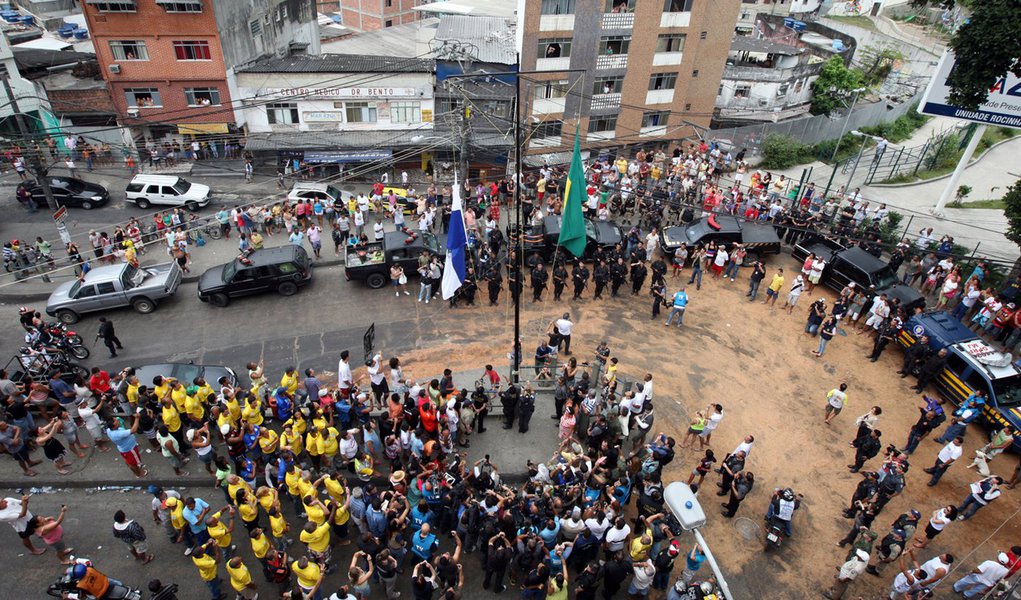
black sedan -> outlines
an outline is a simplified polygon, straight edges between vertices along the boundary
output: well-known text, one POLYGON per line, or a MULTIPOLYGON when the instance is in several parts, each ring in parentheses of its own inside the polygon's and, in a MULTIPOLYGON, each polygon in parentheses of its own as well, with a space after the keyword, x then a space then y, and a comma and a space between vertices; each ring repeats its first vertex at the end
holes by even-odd
POLYGON ((220 378, 226 376, 231 385, 236 385, 238 381, 235 371, 227 367, 216 365, 197 365, 189 363, 165 363, 135 367, 135 373, 139 380, 140 385, 144 385, 152 389, 154 376, 159 375, 166 377, 172 377, 180 381, 187 386, 192 384, 196 377, 203 377, 208 384, 215 386, 220 378))
MULTIPOLYGON (((109 202, 110 197, 107 189, 100 185, 69 177, 59 176, 48 176, 47 179, 58 206, 79 207, 87 210, 101 206, 109 202)), ((47 201, 41 185, 33 179, 20 183, 18 187, 24 187, 32 194, 32 198, 38 208, 47 208, 47 201)))

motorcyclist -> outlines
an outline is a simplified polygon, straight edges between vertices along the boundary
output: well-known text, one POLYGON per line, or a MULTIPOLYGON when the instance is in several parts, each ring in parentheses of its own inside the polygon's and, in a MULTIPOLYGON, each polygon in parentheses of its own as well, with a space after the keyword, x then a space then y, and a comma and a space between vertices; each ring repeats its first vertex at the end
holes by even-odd
POLYGON ((75 589, 83 592, 88 595, 84 598, 90 597, 98 599, 104 598, 109 590, 111 585, 111 580, 106 576, 90 565, 79 563, 74 565, 72 572, 72 579, 75 583, 75 589))
POLYGON ((794 513, 800 506, 803 494, 796 494, 791 488, 775 489, 766 514, 766 522, 776 521, 782 523, 785 529, 785 534, 789 539, 792 535, 792 520, 794 513))

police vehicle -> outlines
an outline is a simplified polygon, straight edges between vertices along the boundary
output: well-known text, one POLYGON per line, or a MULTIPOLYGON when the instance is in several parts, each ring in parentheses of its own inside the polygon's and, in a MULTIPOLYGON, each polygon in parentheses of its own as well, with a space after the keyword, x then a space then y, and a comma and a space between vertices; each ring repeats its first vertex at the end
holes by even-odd
POLYGON ((929 345, 935 352, 945 347, 948 351, 946 367, 934 382, 941 395, 956 404, 960 404, 977 390, 984 391, 987 399, 983 411, 983 421, 997 429, 1009 426, 1014 430, 1016 438, 1011 448, 1014 452, 1021 453, 1021 373, 1021 360, 1015 360, 1011 354, 1000 352, 988 344, 946 311, 934 311, 915 315, 908 319, 898 337, 898 343, 905 349, 914 345, 924 335, 929 337, 929 345))

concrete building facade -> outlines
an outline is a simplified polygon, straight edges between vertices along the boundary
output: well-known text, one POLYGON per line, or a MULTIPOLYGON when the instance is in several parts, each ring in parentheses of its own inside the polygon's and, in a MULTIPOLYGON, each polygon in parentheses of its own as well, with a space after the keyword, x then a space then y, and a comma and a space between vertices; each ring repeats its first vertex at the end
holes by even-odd
POLYGON ((521 70, 549 71, 549 75, 530 77, 525 117, 529 124, 527 154, 547 154, 566 150, 573 142, 574 126, 579 126, 585 145, 605 147, 665 144, 694 134, 696 128, 708 128, 740 4, 739 0, 528 0, 520 22, 524 30, 521 70))
POLYGON ((121 123, 131 128, 134 136, 154 137, 171 133, 197 135, 224 135, 243 125, 235 110, 233 84, 235 68, 263 56, 319 51, 314 0, 85 0, 83 6, 99 64, 121 123))
MULTIPOLYGON (((339 0, 339 12, 344 25, 360 31, 370 31, 410 23, 419 19, 419 13, 413 10, 415 6, 431 3, 431 0, 339 0)), ((324 2, 330 6, 335 6, 338 2, 324 2)), ((331 8, 330 11, 337 11, 338 8, 331 8)), ((330 12, 320 8, 320 12, 330 12)))

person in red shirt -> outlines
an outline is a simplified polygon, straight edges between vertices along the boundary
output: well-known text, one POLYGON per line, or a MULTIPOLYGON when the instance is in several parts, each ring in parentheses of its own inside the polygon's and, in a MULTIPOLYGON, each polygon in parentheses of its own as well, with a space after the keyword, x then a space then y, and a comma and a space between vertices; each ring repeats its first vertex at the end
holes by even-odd
POLYGON ((89 388, 97 395, 101 395, 109 392, 111 388, 110 383, 110 377, 108 373, 98 367, 93 367, 91 371, 91 375, 88 382, 89 388))
POLYGON ((1008 573, 1004 579, 1007 579, 1011 577, 1021 569, 1021 546, 1016 545, 1011 547, 1007 553, 1008 559, 1007 565, 1008 569, 1008 573))
POLYGON ((494 369, 492 365, 487 364, 485 367, 484 377, 488 379, 491 389, 498 390, 500 387, 501 379, 498 373, 494 369))

